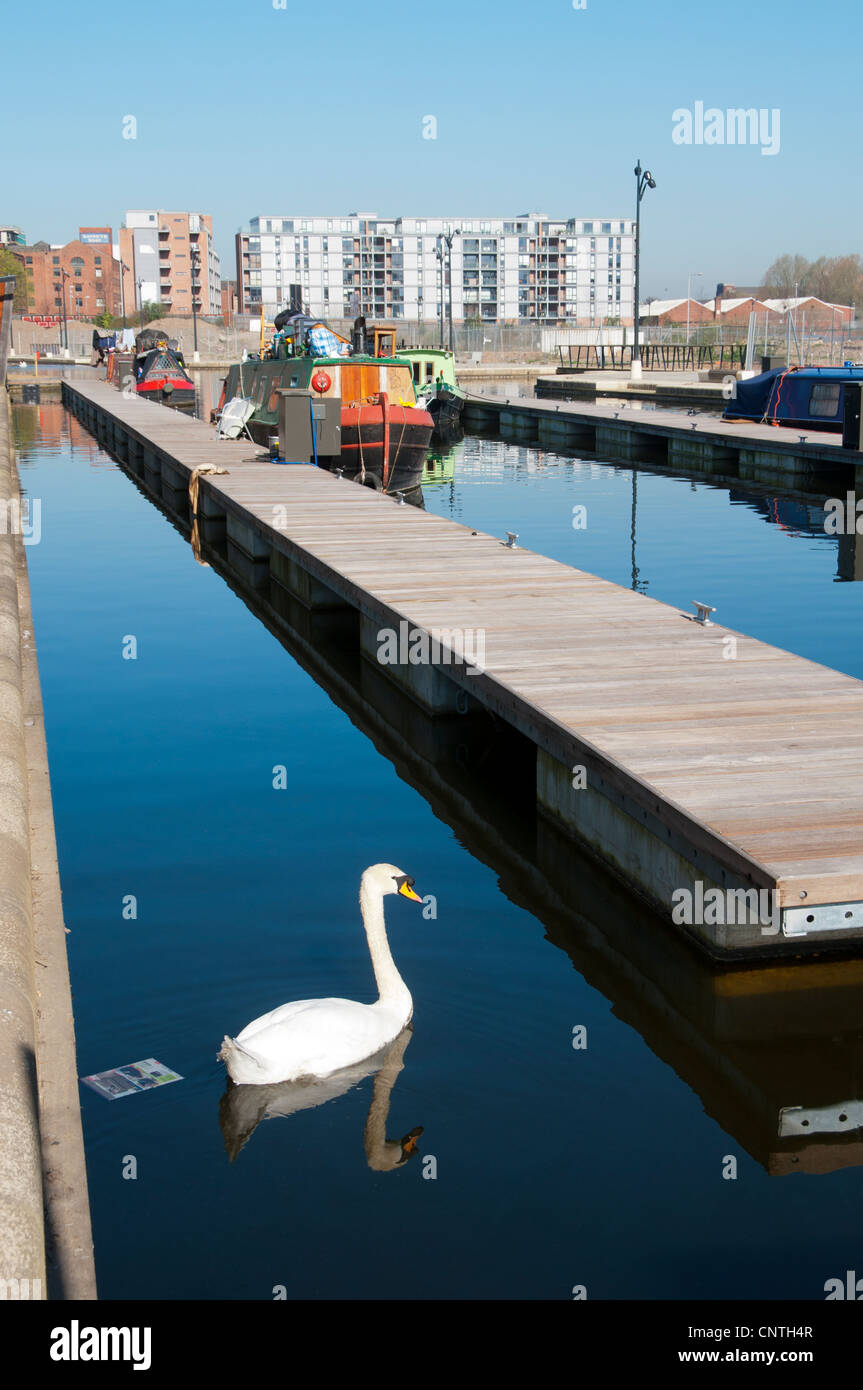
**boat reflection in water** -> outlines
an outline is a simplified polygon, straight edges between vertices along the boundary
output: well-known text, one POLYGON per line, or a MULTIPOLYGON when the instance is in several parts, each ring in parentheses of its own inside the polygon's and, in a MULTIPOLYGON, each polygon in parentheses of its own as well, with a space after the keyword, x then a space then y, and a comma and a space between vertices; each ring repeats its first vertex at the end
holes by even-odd
MULTIPOLYGON (((461 712, 429 716, 394 684, 385 667, 361 654, 358 612, 346 607, 311 611, 278 582, 267 561, 254 562, 227 539, 223 529, 202 537, 202 555, 297 662, 418 792, 473 856, 496 872, 502 893, 544 925, 548 942, 566 953, 580 976, 609 1000, 613 1009, 699 1097, 706 1113, 771 1175, 822 1174, 863 1163, 863 959, 839 958, 719 967, 579 846, 558 823, 536 809, 536 747, 468 696, 461 712)), ((292 1113, 342 1093, 363 1078, 350 1076, 341 1091, 293 1093, 283 1111, 279 1096, 254 1087, 255 1097, 225 1095, 223 1124, 229 1154, 236 1154, 265 1114, 292 1113)), ((370 1150, 398 1166, 407 1141, 388 1149, 374 1106, 367 1129, 370 1150)), ((189 536, 185 495, 182 513, 153 498, 185 538, 189 536)), ((388 1103, 392 1083, 387 1068, 401 1063, 400 1056, 381 1065, 378 1075, 388 1103)), ((121 462, 119 467, 149 496, 148 488, 121 462)))
MULTIPOLYGON (((743 504, 761 516, 766 522, 792 534, 812 536, 822 540, 827 533, 826 522, 829 514, 825 499, 824 503, 810 501, 806 498, 758 494, 731 487, 728 493, 731 504, 743 504)), ((855 527, 846 527, 835 536, 837 544, 837 582, 857 582, 863 579, 863 534, 859 534, 855 527)), ((839 500, 846 504, 846 493, 840 492, 839 500)))
POLYGON ((445 450, 430 450, 426 457, 422 478, 423 485, 433 485, 453 482, 455 478, 455 469, 458 450, 454 446, 460 442, 464 434, 460 431, 458 439, 452 439, 452 447, 445 450))
POLYGON ((423 1126, 415 1126, 399 1140, 387 1140, 386 1131, 394 1085, 404 1066, 404 1055, 413 1034, 410 1024, 386 1049, 365 1061, 326 1077, 266 1086, 236 1085, 229 1080, 219 1104, 219 1121, 228 1158, 232 1164, 262 1120, 287 1117, 338 1099, 374 1073, 372 1098, 364 1129, 363 1141, 368 1166, 376 1172, 389 1172, 404 1165, 417 1151, 417 1141, 423 1132, 423 1126))

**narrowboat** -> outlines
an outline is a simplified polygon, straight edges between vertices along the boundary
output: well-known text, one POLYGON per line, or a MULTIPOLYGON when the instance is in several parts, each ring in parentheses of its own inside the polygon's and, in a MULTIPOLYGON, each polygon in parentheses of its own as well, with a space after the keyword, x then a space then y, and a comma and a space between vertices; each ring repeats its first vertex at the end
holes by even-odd
POLYGON ((772 369, 748 380, 736 383, 734 398, 728 402, 722 418, 731 421, 747 421, 782 426, 841 432, 843 427, 845 385, 849 383, 863 383, 863 366, 847 363, 842 367, 820 366, 772 369))
POLYGON ((434 436, 439 441, 453 442, 461 429, 461 415, 466 395, 456 382, 453 352, 439 348, 407 347, 399 350, 399 356, 410 362, 418 400, 431 415, 434 423, 434 436))
POLYGON ((352 344, 317 321, 298 314, 276 316, 274 322, 277 332, 267 355, 231 365, 217 410, 236 398, 248 400, 255 407, 246 427, 254 441, 265 446, 278 430, 279 389, 306 390, 313 399, 337 398, 341 403, 341 453, 337 456, 317 455, 318 464, 377 490, 411 493, 421 484, 425 458, 434 428, 431 416, 417 401, 410 364, 394 354, 394 332, 375 329, 371 352, 362 326, 352 344))
POLYGON ((130 365, 136 393, 139 397, 163 404, 180 411, 193 412, 195 408, 195 385, 185 368, 184 359, 176 344, 162 330, 144 329, 136 335, 134 352, 131 359, 114 354, 109 358, 108 381, 116 377, 118 386, 122 386, 126 373, 125 368, 130 365))

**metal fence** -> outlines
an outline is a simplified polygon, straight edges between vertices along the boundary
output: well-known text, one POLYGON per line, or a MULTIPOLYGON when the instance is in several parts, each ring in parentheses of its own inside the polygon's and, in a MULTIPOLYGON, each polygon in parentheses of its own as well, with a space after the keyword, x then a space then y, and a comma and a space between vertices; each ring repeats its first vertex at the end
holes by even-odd
MULTIPOLYGON (((37 351, 40 357, 51 357, 66 358, 63 342, 33 343, 25 355, 33 356, 37 351)), ((70 341, 68 353, 70 358, 85 356, 89 359, 92 353, 92 340, 87 343, 77 343, 70 341)))
MULTIPOLYGON (((645 370, 732 370, 744 367, 747 348, 746 343, 734 342, 718 344, 674 344, 649 342, 639 344, 639 358, 645 370)), ((595 344, 562 344, 558 346, 559 366, 567 369, 622 370, 631 365, 635 345, 595 344)))

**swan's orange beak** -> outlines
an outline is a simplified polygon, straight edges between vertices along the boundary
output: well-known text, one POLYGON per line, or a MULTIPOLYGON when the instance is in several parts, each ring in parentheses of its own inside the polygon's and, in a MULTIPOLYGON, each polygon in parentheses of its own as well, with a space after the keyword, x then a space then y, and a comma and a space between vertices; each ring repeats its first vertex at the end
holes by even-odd
POLYGON ((409 882, 406 881, 399 887, 398 892, 411 900, 422 903, 423 899, 415 892, 409 882))
POLYGON ((414 1154, 417 1150, 417 1141, 424 1131, 424 1127, 420 1125, 411 1130, 407 1135, 402 1138, 401 1145, 404 1159, 406 1159, 414 1154))

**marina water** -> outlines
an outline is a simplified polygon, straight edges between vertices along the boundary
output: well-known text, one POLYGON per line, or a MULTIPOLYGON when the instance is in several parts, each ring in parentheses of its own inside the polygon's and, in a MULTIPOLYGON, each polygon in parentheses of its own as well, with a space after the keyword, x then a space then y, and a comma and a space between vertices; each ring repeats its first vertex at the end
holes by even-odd
MULTIPOLYGON (((572 878, 569 906, 579 922, 562 927, 528 875, 447 818, 444 802, 374 742, 216 571, 197 564, 185 539, 57 403, 15 410, 22 487, 42 504, 42 540, 28 549, 72 976, 81 1076, 152 1056, 182 1074, 182 1082, 113 1102, 82 1089, 97 1271, 102 1298, 565 1298, 582 1285, 590 1298, 822 1298, 825 1281, 863 1267, 858 1220, 863 1164, 854 1136, 822 1136, 821 1160, 779 1136, 779 1108, 855 1099, 834 1078, 859 1075, 861 1031, 837 1022, 829 1000, 860 988, 856 964, 805 968, 721 977, 683 943, 635 930, 641 907, 588 869, 572 878), (371 1001, 374 982, 356 900, 361 870, 380 859, 395 862, 436 898, 436 919, 395 898, 386 907, 392 952, 414 996, 414 1030, 391 1092, 386 1136, 397 1139, 422 1125, 416 1154, 391 1172, 370 1168, 364 1143, 373 1079, 322 1106, 252 1125, 226 1120, 220 1039, 279 1002, 321 994, 371 1001)), ((840 581, 836 540, 817 531, 817 507, 471 437, 449 462, 452 478, 426 488, 426 507, 486 531, 518 531, 522 544, 689 610, 692 598, 715 605, 721 623, 862 677, 861 584, 840 581)))

